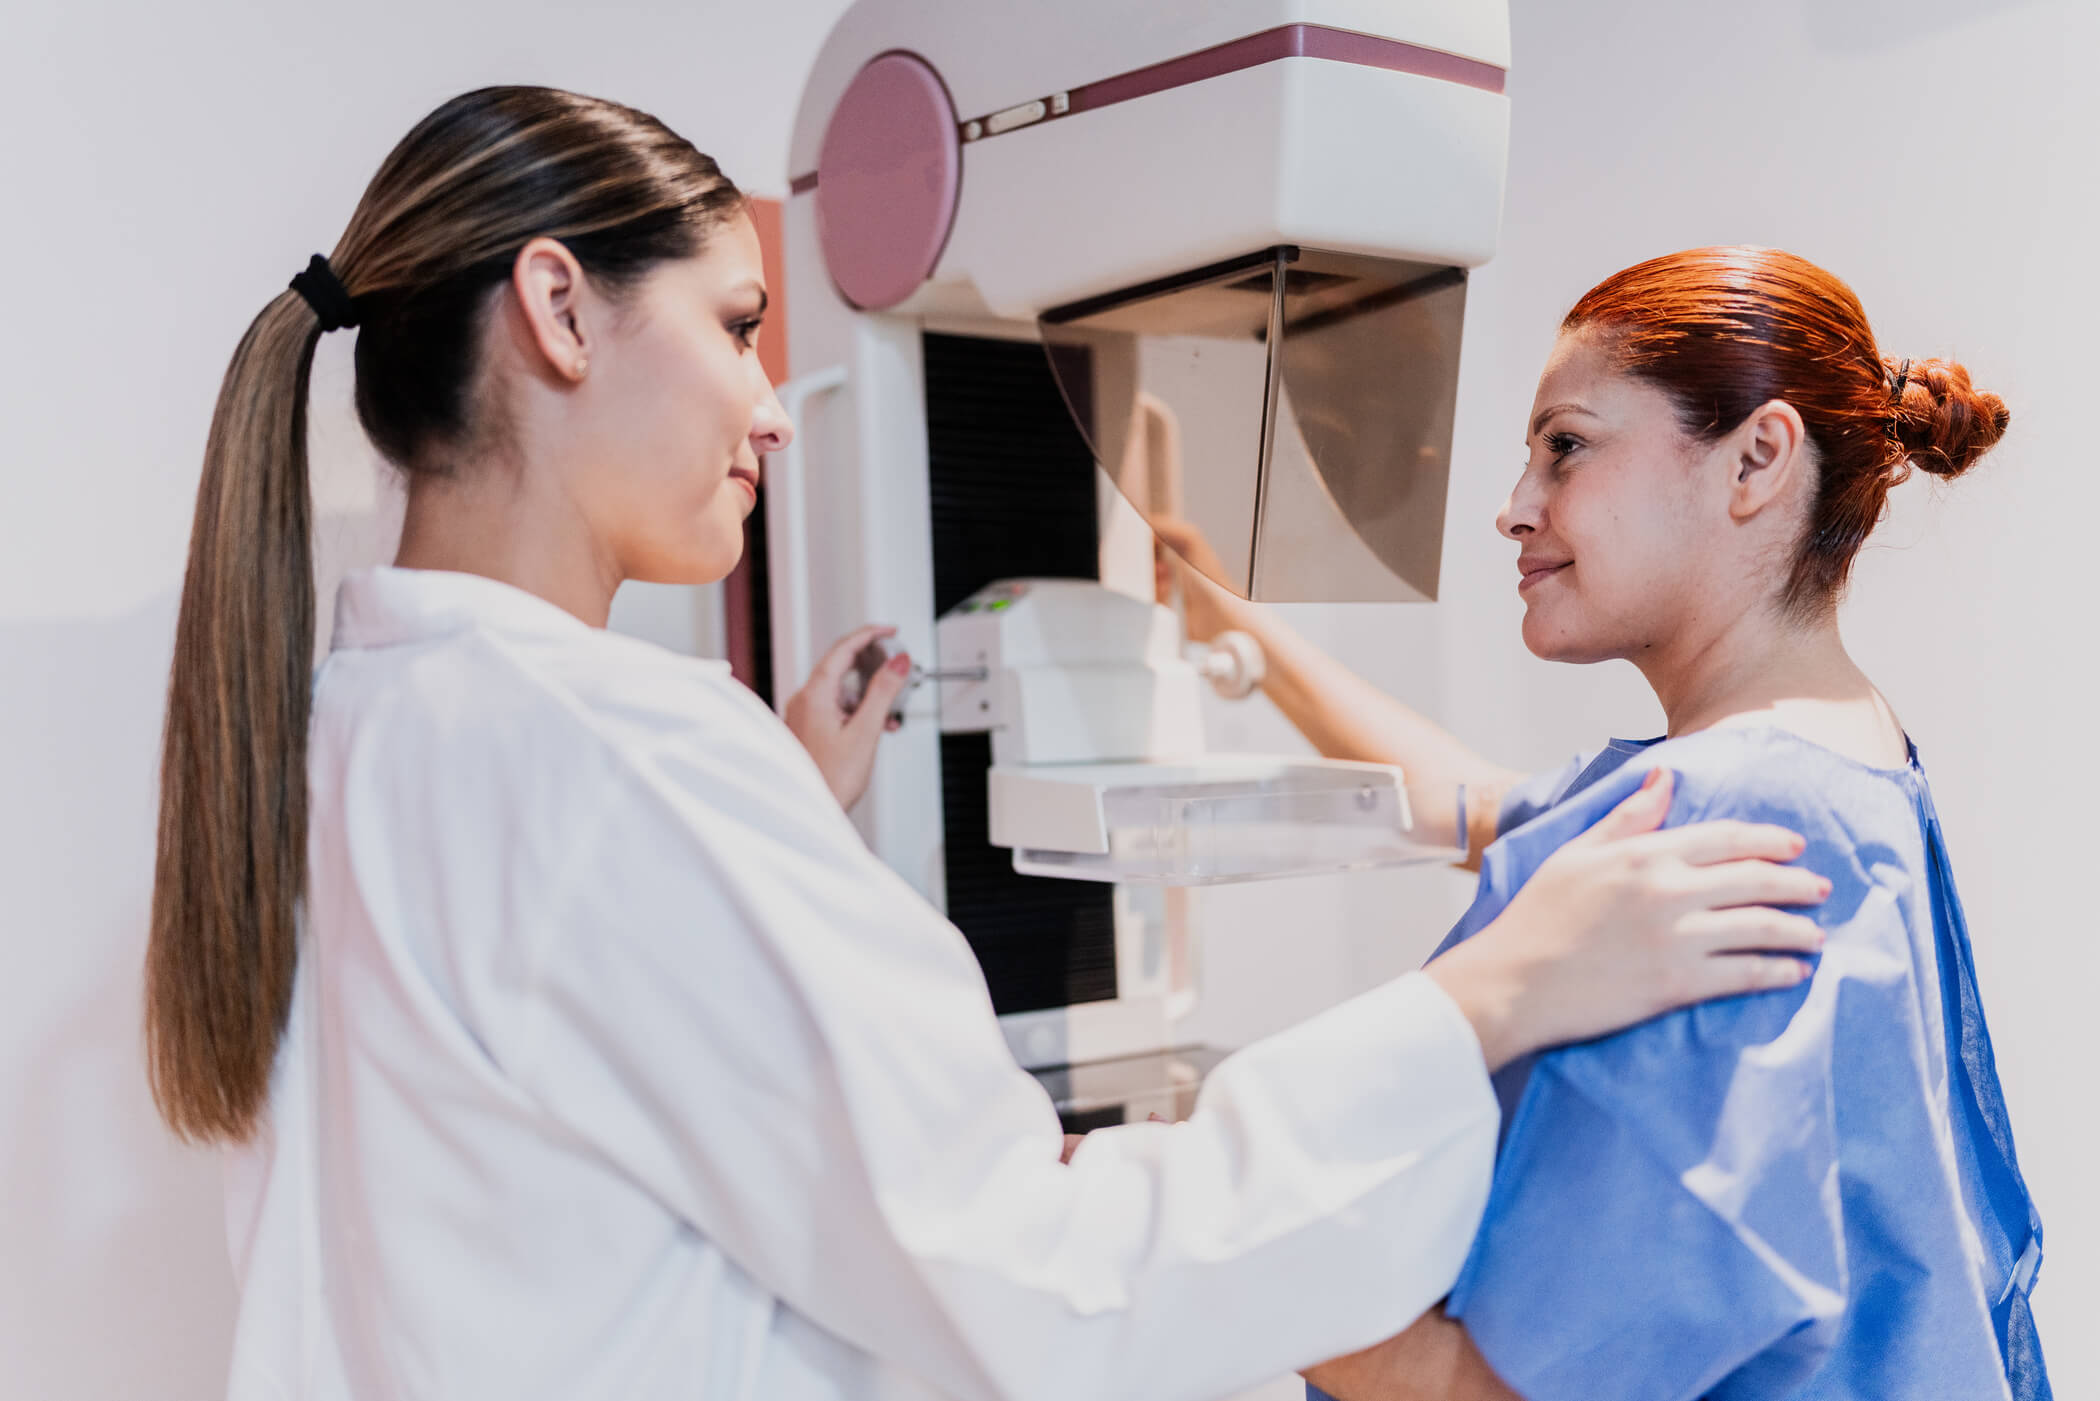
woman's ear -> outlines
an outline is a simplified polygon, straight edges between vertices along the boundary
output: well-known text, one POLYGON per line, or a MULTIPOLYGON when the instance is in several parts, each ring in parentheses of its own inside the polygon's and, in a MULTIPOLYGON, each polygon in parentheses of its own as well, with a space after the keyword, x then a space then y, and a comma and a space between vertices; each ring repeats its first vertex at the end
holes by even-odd
POLYGON ((1772 400, 1759 407, 1730 435, 1732 476, 1729 488, 1729 512, 1737 522, 1747 522, 1776 501, 1784 498, 1792 484, 1808 470, 1806 428, 1796 408, 1782 400, 1772 400))
POLYGON ((586 375, 593 336, 587 324, 586 305, 591 295, 579 261, 560 241, 547 237, 536 237, 525 244, 515 259, 510 282, 532 344, 545 364, 544 368, 558 380, 578 382, 586 375))

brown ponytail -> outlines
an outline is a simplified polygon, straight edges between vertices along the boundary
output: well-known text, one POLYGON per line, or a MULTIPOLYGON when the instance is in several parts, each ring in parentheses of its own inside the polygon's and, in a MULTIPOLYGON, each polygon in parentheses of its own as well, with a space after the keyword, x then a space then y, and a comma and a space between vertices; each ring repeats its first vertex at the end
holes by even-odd
POLYGON ((289 1001, 294 960, 293 912, 305 871, 305 757, 314 617, 305 405, 313 348, 320 332, 314 313, 289 291, 275 299, 249 327, 224 378, 209 435, 180 607, 165 733, 151 939, 147 960, 149 1072, 155 1096, 173 1127, 188 1137, 241 1136, 257 1111, 289 1001))
MULTIPOLYGON (((315 609, 306 444, 306 395, 319 319, 298 293, 284 292, 263 309, 238 346, 221 388, 207 444, 178 621, 167 716, 146 984, 146 1043, 151 1090, 168 1124, 187 1139, 246 1139, 263 1111, 277 1045, 290 1009, 306 863, 307 745, 315 609)), ((480 388, 481 332, 519 249, 534 236, 561 238, 593 279, 617 292, 665 261, 697 254, 712 227, 741 209, 742 197, 711 161, 650 116, 609 102, 543 88, 506 87, 463 94, 424 119, 384 161, 329 261, 359 317, 356 400, 361 423, 377 447, 403 471, 446 473, 500 425, 480 388)))
POLYGON ((1819 481, 1782 595, 1783 606, 1796 617, 1817 617, 1836 605, 1860 546, 1885 513, 1889 489, 1907 476, 1911 466, 1948 479, 1966 470, 2002 438, 2011 417, 2001 398, 1973 389, 1966 368, 1943 360, 1896 361, 1882 358, 1861 304, 1847 285, 1814 263, 1778 249, 1714 246, 1671 254, 1624 269, 1585 294, 1563 321, 1562 331, 1593 330, 1608 337, 1621 367, 1671 396, 1683 430, 1701 442, 1722 438, 1768 400, 1785 400, 1799 412, 1816 452, 1819 481))

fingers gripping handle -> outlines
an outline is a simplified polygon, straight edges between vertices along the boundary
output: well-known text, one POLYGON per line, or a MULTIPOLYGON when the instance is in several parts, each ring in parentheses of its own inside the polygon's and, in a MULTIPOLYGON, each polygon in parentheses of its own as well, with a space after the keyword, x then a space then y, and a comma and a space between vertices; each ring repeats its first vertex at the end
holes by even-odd
POLYGON ((815 400, 846 385, 848 374, 845 365, 835 365, 789 380, 776 392, 786 416, 798 429, 785 448, 773 456, 764 475, 767 509, 768 585, 776 696, 781 704, 814 664, 805 435, 799 431, 806 410, 815 400))

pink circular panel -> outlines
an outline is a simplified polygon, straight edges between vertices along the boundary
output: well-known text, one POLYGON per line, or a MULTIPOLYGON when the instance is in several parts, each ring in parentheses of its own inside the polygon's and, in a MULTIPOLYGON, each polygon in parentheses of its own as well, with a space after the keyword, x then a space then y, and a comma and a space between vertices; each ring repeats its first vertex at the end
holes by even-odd
POLYGON ((816 208, 819 236, 828 269, 840 292, 858 308, 880 311, 909 297, 931 273, 947 239, 959 193, 961 156, 956 117, 946 90, 931 67, 913 55, 890 52, 870 62, 854 77, 830 118, 819 154, 816 208))

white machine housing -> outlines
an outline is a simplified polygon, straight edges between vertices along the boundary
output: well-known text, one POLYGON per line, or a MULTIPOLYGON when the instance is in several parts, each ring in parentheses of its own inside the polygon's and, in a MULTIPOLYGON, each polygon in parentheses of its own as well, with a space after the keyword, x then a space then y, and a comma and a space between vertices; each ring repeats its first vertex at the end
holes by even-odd
POLYGON ((1090 580, 998 580, 956 606, 938 623, 942 732, 991 734, 988 829, 993 845, 1012 850, 1017 871, 1056 878, 1194 885, 1348 870, 1449 856, 1415 839, 1403 776, 1392 766, 1277 756, 1205 753, 1201 673, 1182 655, 1179 621, 1171 611, 1090 580))
MULTIPOLYGON (((1486 263, 1497 245, 1507 144, 1508 102, 1500 92, 1416 74, 1314 58, 1283 58, 1089 111, 1035 122, 964 146, 963 192, 946 248, 927 286, 890 315, 984 318, 1026 326, 1046 309, 1279 244, 1464 267, 1486 263)), ((919 56, 938 73, 964 122, 1287 26, 1302 25, 1388 39, 1506 71, 1510 48, 1507 0, 1184 0, 1135 6, 1115 0, 1063 0, 1056 4, 952 0, 861 0, 839 20, 809 75, 791 146, 790 169, 800 185, 815 173, 828 119, 848 85, 867 61, 894 50, 919 56)))
MULTIPOLYGON (((896 645, 943 669, 988 665, 1006 692, 972 698, 968 683, 921 687, 906 700, 904 728, 885 742, 856 820, 874 851, 937 905, 944 904, 941 729, 987 699, 1018 722, 994 739, 1005 764, 1077 753, 1070 736, 1099 733, 1097 715, 1126 715, 1130 734, 1105 746, 1157 759, 1189 758, 1196 679, 1178 660, 1166 615, 1143 602, 1145 674, 1088 668, 1052 639, 1068 597, 1038 584, 1014 620, 1038 610, 1045 627, 988 634, 959 617, 936 635, 922 336, 927 331, 1034 342, 1044 311, 1284 244, 1465 270, 1493 256, 1500 217, 1509 114, 1499 79, 1509 60, 1507 0, 1065 0, 859 0, 827 38, 805 87, 790 151, 793 192, 784 212, 790 377, 781 397, 800 432, 766 467, 773 672, 785 682, 808 674, 816 645, 872 618, 897 625, 896 645), (860 309, 838 291, 819 236, 816 172, 833 111, 864 66, 901 51, 937 72, 962 127, 960 190, 942 248, 922 286, 880 311, 860 309), (1453 58, 1491 79, 1461 81, 1307 54, 1206 75, 1203 53, 1283 29, 1370 36, 1453 58), (1061 94, 1179 61, 1189 80, 1083 111, 1060 110, 1061 94)), ((1001 1018, 1022 1064, 1044 1066, 1139 1054, 1171 1044, 1170 1016, 1186 992, 1186 965, 1157 955, 1185 935, 1156 894, 1117 890, 1118 998, 1001 1018)), ((1103 537, 1127 532, 1132 512, 1101 477, 1103 537)))
POLYGON ((996 582, 956 607, 938 624, 938 653, 943 671, 983 671, 985 680, 944 680, 940 685, 940 726, 946 733, 991 732, 993 762, 999 768, 1052 764, 1156 762, 1194 758, 1205 750, 1198 671, 1181 656, 1179 623, 1172 611, 1088 581, 1049 579, 996 582))

